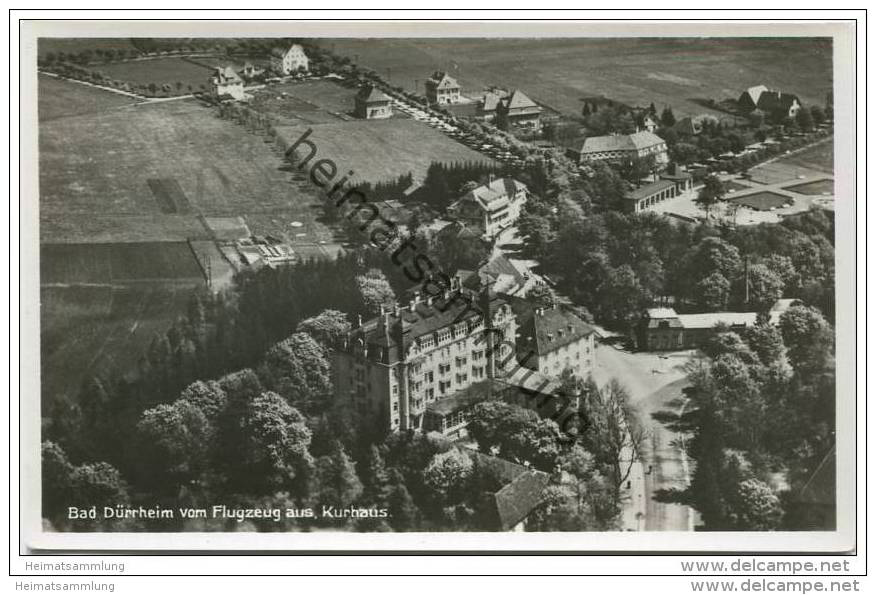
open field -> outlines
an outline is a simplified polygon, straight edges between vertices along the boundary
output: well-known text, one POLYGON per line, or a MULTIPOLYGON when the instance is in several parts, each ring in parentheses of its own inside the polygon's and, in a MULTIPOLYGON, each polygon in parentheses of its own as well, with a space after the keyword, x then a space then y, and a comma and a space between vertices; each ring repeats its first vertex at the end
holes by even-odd
POLYGON ((179 57, 168 57, 164 58, 146 59, 96 65, 92 67, 107 77, 137 85, 148 85, 153 83, 159 87, 164 84, 170 84, 176 92, 176 82, 182 83, 181 90, 186 91, 189 85, 195 90, 206 84, 212 71, 207 67, 179 57))
POLYGON ((425 79, 436 69, 447 70, 461 82, 463 93, 481 90, 488 85, 519 87, 535 100, 566 113, 580 113, 583 96, 603 96, 631 105, 671 105, 676 116, 693 115, 712 111, 694 102, 700 98, 737 98, 745 88, 760 84, 797 94, 803 102, 823 104, 825 95, 832 87, 832 54, 829 41, 816 42, 806 39, 755 38, 723 39, 645 39, 641 38, 539 39, 345 39, 325 39, 325 45, 348 57, 358 56, 358 63, 376 70, 393 84, 422 94, 425 79))
POLYGON ((112 109, 135 104, 138 100, 123 95, 41 74, 38 77, 38 118, 40 122, 63 117, 103 112, 112 109))
POLYGON ((104 244, 42 244, 40 248, 40 284, 95 283, 115 283, 135 281, 183 281, 195 283, 204 282, 204 275, 192 249, 186 242, 166 242, 104 244))
POLYGON ((308 129, 313 128, 309 138, 317 148, 317 152, 311 163, 319 158, 330 158, 337 164, 339 175, 351 170, 356 173, 350 180, 375 182, 393 179, 410 172, 416 180, 423 179, 431 162, 490 162, 488 158, 420 122, 400 119, 346 122, 342 123, 278 128, 278 135, 286 141, 287 146, 294 144, 308 129))
POLYGON ((833 165, 834 155, 833 138, 826 140, 788 155, 782 156, 761 165, 751 168, 749 172, 753 181, 763 184, 772 184, 797 180, 806 181, 801 176, 810 178, 815 176, 830 175, 834 173, 833 165))
POLYGON ((354 109, 354 98, 358 89, 345 87, 333 81, 321 80, 283 83, 252 92, 254 98, 251 104, 257 109, 278 119, 281 125, 296 125, 302 123, 323 123, 336 122, 352 118, 349 114, 354 109))
MULTIPOLYGON (((236 124, 222 119, 195 100, 178 100, 52 120, 40 125, 40 181, 41 239, 46 242, 183 240, 192 238, 209 239, 209 234, 196 215, 257 217, 276 214, 307 224, 316 235, 327 232, 316 220, 322 212, 312 207, 318 200, 310 184, 295 182, 282 160, 282 153, 271 143, 236 124), (164 213, 148 181, 162 179, 161 188, 171 188, 178 201, 191 207, 191 214, 164 213)), ((254 225, 249 225, 254 233, 263 233, 254 225)))
POLYGON ((42 406, 44 413, 53 400, 62 395, 76 393, 84 380, 94 375, 112 373, 127 373, 136 368, 137 362, 157 333, 165 333, 180 313, 184 312, 193 288, 185 285, 141 284, 126 286, 95 285, 55 286, 41 288, 41 360, 42 406))
POLYGON ((66 53, 78 53, 87 50, 95 51, 98 50, 136 50, 135 46, 131 43, 129 38, 65 38, 43 37, 38 39, 37 50, 39 56, 44 56, 49 53, 57 54, 61 52, 66 53))

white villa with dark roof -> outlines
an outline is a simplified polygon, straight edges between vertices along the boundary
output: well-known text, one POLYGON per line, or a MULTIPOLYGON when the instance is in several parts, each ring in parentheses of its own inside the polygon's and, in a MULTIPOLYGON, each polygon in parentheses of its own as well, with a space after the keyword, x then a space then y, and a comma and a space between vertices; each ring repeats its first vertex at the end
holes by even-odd
POLYGON ((652 132, 644 131, 640 131, 630 134, 615 134, 602 136, 590 137, 585 140, 580 150, 569 151, 579 164, 584 164, 599 161, 630 161, 637 158, 643 158, 653 155, 657 164, 662 166, 668 163, 667 145, 664 140, 652 132))
POLYGON ((528 190, 525 184, 511 178, 500 178, 471 190, 447 209, 449 214, 468 225, 482 230, 484 238, 492 239, 500 232, 512 224, 519 218, 523 206, 526 202, 528 195, 528 190))
POLYGON ((454 104, 459 103, 461 96, 461 88, 457 81, 445 72, 441 71, 437 71, 425 82, 427 99, 430 104, 454 104))
POLYGON ((244 91, 243 81, 230 65, 223 67, 217 67, 213 75, 210 80, 212 94, 216 97, 220 97, 226 95, 238 100, 243 100, 247 97, 244 91))
POLYGON ((309 70, 309 60, 303 48, 300 44, 294 44, 287 49, 275 48, 271 51, 271 69, 280 74, 287 75, 309 70))
POLYGON ((511 298, 511 304, 517 318, 518 325, 517 358, 521 365, 540 373, 544 378, 555 379, 567 369, 580 378, 585 379, 591 374, 595 363, 595 329, 570 310, 561 306, 542 307, 520 298, 511 298))
POLYGON ((374 86, 367 85, 362 87, 355 97, 355 106, 354 113, 356 117, 364 119, 384 119, 392 117, 392 100, 390 97, 374 86))

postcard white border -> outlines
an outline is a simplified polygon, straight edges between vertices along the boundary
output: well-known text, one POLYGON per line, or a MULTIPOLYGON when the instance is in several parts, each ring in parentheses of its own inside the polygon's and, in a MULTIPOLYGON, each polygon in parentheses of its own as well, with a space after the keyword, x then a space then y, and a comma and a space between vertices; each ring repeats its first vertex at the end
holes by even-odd
MULTIPOLYGON (((39 373, 38 200, 37 196, 36 37, 228 36, 377 37, 568 37, 833 36, 834 54, 836 196, 854 196, 856 178, 863 198, 863 171, 855 160, 858 103, 855 64, 857 52, 854 22, 715 22, 705 18, 696 22, 503 22, 500 27, 490 22, 241 22, 46 22, 22 22, 20 50, 20 249, 20 412, 11 411, 20 414, 20 553, 37 553, 41 550, 90 551, 394 551, 572 551, 607 552, 848 552, 856 548, 856 470, 861 478, 863 451, 856 459, 857 431, 864 432, 864 409, 860 406, 855 424, 856 386, 860 386, 859 402, 863 401, 863 384, 856 384, 855 365, 856 309, 855 280, 855 203, 836 200, 837 302, 837 530, 833 532, 757 533, 469 533, 389 534, 325 533, 241 534, 147 533, 83 534, 42 532, 39 514, 39 373)), ((857 511, 863 515, 863 500, 857 511)))

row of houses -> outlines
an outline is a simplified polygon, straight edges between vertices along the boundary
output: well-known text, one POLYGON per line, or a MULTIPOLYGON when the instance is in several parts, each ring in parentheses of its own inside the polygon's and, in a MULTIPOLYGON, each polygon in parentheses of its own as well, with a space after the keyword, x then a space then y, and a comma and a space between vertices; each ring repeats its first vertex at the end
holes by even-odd
MULTIPOLYGON (((263 70, 247 62, 239 72, 229 65, 216 68, 209 80, 211 93, 215 97, 228 96, 236 100, 246 100, 247 96, 244 90, 244 78, 250 79, 265 72, 263 70)), ((309 71, 309 60, 302 46, 298 44, 294 44, 287 48, 274 48, 270 55, 270 69, 276 74, 285 76, 309 71)))

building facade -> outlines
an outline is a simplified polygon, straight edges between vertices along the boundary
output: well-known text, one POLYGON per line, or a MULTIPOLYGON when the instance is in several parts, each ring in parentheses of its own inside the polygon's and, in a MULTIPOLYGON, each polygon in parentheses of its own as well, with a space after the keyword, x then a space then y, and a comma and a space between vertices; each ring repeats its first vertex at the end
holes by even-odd
POLYGON ((764 84, 746 89, 740 96, 737 102, 740 110, 744 113, 750 113, 758 109, 765 114, 781 117, 795 117, 801 107, 800 99, 794 94, 770 90, 764 84))
POLYGON ((653 156, 657 167, 665 166, 668 162, 668 152, 666 142, 654 133, 647 131, 640 131, 632 134, 616 134, 592 137, 587 138, 579 150, 570 150, 568 154, 582 165, 598 161, 621 162, 627 162, 653 156))
POLYGON ((355 104, 354 115, 359 118, 366 119, 386 119, 392 117, 392 99, 387 95, 375 87, 367 85, 362 87, 355 97, 355 104))
POLYGON ((525 184, 512 178, 499 178, 472 190, 467 193, 448 208, 448 213, 468 226, 481 230, 485 238, 492 239, 504 229, 516 222, 528 197, 528 190, 525 184))
POLYGON ((514 348, 517 329, 514 314, 506 299, 488 290, 472 293, 463 290, 457 283, 455 288, 434 299, 414 297, 408 305, 385 310, 379 316, 360 325, 334 351, 333 372, 336 397, 344 401, 362 422, 393 431, 406 430, 437 429, 451 435, 460 431, 467 421, 467 413, 480 396, 477 391, 489 390, 482 382, 503 376, 515 365, 514 348))
POLYGON ((496 113, 495 120, 498 128, 509 131, 517 130, 537 131, 541 129, 541 118, 542 108, 519 90, 515 90, 508 96, 500 99, 496 105, 496 113))
POLYGON ((624 208, 626 212, 635 213, 649 210, 654 206, 692 191, 693 181, 691 174, 683 171, 676 166, 665 172, 661 173, 657 181, 643 185, 626 193, 624 200, 624 208))
POLYGON ((673 308, 651 308, 646 311, 637 328, 637 342, 640 349, 646 351, 654 351, 692 349, 699 347, 714 335, 716 325, 721 325, 735 331, 742 331, 756 324, 757 312, 723 312, 688 314, 677 314, 673 308))
POLYGON ((522 366, 540 373, 544 378, 557 379, 567 369, 578 377, 585 379, 591 375, 595 364, 595 329, 570 310, 562 306, 545 307, 539 306, 523 299, 514 298, 511 303, 518 322, 517 359, 522 366))
POLYGON ((275 48, 271 51, 270 63, 272 70, 278 74, 287 75, 302 72, 307 72, 309 69, 309 60, 302 46, 298 44, 294 44, 287 49, 275 48))
POLYGON ((243 100, 245 97, 243 80, 238 75, 231 66, 218 67, 210 79, 211 91, 214 97, 220 97, 226 95, 238 100, 243 100))
POLYGON ((445 72, 441 71, 437 71, 425 82, 426 92, 426 97, 430 105, 453 104, 459 103, 461 96, 461 88, 457 81, 445 72))

